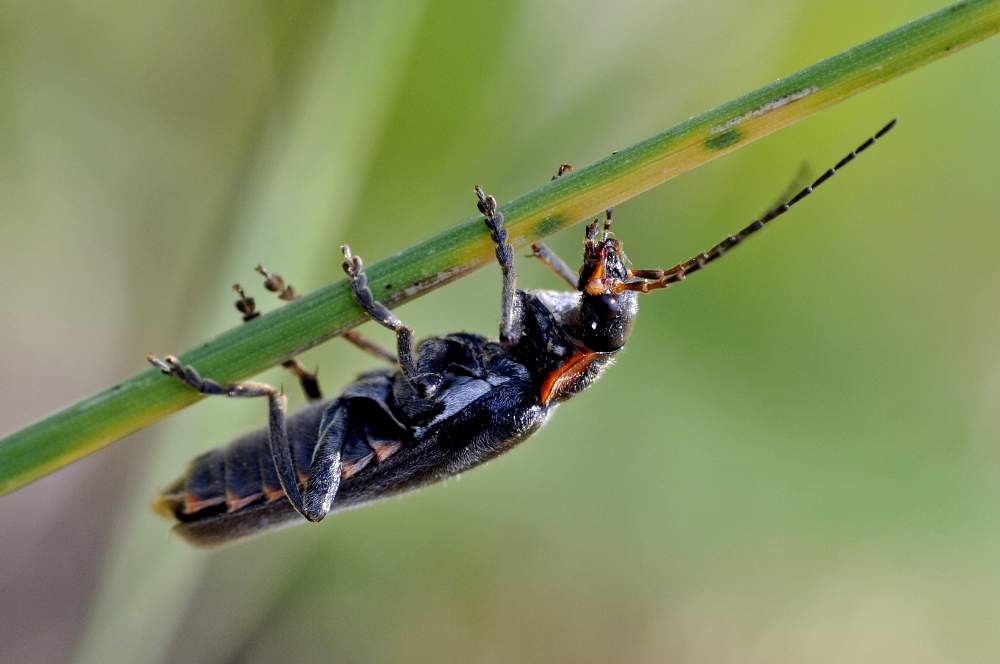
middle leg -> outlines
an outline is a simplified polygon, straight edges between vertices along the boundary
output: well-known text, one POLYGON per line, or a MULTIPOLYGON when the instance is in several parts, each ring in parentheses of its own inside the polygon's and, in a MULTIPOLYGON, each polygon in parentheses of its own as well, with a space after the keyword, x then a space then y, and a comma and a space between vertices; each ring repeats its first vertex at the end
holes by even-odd
MULTIPOLYGON (((290 358, 282 363, 283 367, 295 375, 298 379, 301 387, 309 402, 314 402, 322 399, 322 392, 318 380, 318 369, 311 373, 296 358, 290 358)), ((285 286, 280 276, 267 271, 259 264, 255 270, 266 277, 265 286, 268 290, 279 293, 279 298, 286 301, 294 300, 297 296, 291 285, 285 286), (280 289, 272 286, 280 282, 280 289)), ((235 307, 242 315, 244 323, 259 317, 260 313, 257 309, 255 301, 252 297, 247 296, 240 284, 233 284, 233 290, 238 294, 238 299, 235 303, 235 307)))
MULTIPOLYGON (((322 393, 318 380, 318 369, 311 373, 294 357, 281 364, 297 377, 306 396, 310 402, 322 399, 322 393)), ((292 285, 285 282, 280 274, 272 272, 261 265, 257 265, 254 270, 265 278, 264 285, 266 289, 277 294, 278 298, 284 301, 293 301, 299 297, 292 285)), ((349 330, 340 335, 346 340, 356 347, 381 360, 394 364, 397 358, 377 344, 366 339, 354 330, 349 330)), ((239 297, 234 306, 242 315, 244 323, 260 316, 254 299, 248 296, 238 283, 232 287, 239 297)))
MULTIPOLYGON (((392 364, 396 363, 396 356, 375 343, 365 338, 355 330, 349 330, 339 335, 359 349, 381 360, 392 364)), ((299 297, 291 284, 287 284, 279 274, 270 271, 258 264, 255 269, 258 273, 265 277, 265 286, 269 291, 277 293, 279 298, 286 301, 291 301, 299 297)))
POLYGON ((436 390, 440 382, 440 375, 421 373, 417 367, 413 349, 412 330, 393 314, 390 309, 377 300, 368 284, 368 280, 361 258, 352 254, 350 247, 346 244, 341 246, 344 258, 342 265, 352 289, 355 301, 375 322, 395 332, 397 339, 397 361, 401 371, 407 380, 421 398, 429 396, 436 390))

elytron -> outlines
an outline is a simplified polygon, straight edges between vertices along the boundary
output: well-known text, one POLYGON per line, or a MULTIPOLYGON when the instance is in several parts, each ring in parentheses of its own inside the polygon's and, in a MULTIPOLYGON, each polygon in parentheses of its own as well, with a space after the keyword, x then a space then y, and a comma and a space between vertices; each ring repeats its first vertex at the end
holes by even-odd
MULTIPOLYGON (((576 274, 545 245, 535 244, 533 253, 573 290, 517 290, 514 255, 496 200, 476 187, 477 204, 492 238, 503 277, 501 317, 498 341, 466 332, 425 339, 414 347, 411 330, 372 295, 361 259, 343 245, 343 267, 358 305, 377 323, 396 332, 397 350, 390 354, 353 333, 345 336, 353 343, 394 365, 363 374, 338 397, 323 400, 317 379, 293 359, 283 365, 297 375, 311 403, 289 418, 284 393, 269 385, 250 381, 221 385, 172 357, 147 359, 157 368, 204 394, 234 397, 265 397, 269 405, 269 426, 193 459, 185 474, 165 489, 156 500, 156 510, 178 523, 175 529, 188 541, 201 545, 221 544, 282 526, 321 521, 328 514, 427 485, 462 472, 502 454, 530 436, 545 423, 556 406, 593 384, 626 344, 638 312, 638 295, 677 284, 717 259, 798 203, 894 127, 894 119, 800 191, 707 251, 667 269, 632 269, 620 241, 611 233, 612 210, 586 227, 582 267, 576 274)), ((267 288, 286 301, 297 296, 279 275, 258 266, 267 288)), ((237 307, 247 322, 257 315, 254 301, 237 285, 237 307)))

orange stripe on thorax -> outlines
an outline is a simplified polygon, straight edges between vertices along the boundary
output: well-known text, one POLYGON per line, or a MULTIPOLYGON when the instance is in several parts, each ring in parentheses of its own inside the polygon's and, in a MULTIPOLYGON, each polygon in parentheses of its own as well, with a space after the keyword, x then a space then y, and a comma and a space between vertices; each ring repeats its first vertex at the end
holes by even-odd
POLYGON ((597 353, 586 351, 577 350, 568 360, 546 376, 542 384, 540 392, 541 404, 546 405, 552 397, 558 395, 565 386, 584 372, 597 357, 597 353))

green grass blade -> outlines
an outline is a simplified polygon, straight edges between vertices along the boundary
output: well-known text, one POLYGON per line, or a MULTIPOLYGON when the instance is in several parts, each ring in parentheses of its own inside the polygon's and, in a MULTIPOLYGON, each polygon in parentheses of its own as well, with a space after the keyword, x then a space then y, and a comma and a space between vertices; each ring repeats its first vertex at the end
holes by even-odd
MULTIPOLYGON (((1000 0, 961 1, 686 121, 666 131, 503 205, 513 245, 522 246, 572 225, 700 165, 735 150, 855 94, 994 34, 1000 29, 1000 0)), ((200 396, 150 369, 0 440, 0 494, 7 493, 43 475, 72 462, 197 400, 200 396)), ((224 382, 251 376, 364 321, 344 282, 337 282, 246 325, 235 328, 182 355, 182 360, 224 382)), ((494 247, 478 218, 473 218, 409 249, 372 265, 368 273, 376 294, 389 304, 398 304, 458 278, 492 260, 494 247)))

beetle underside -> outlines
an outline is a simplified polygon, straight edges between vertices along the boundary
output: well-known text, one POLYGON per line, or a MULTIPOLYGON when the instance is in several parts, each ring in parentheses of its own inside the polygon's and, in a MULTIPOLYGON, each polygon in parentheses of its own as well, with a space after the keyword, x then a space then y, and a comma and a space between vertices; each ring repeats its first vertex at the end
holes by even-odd
MULTIPOLYGON (((576 274, 546 246, 536 243, 533 254, 573 289, 569 291, 517 290, 513 251, 495 200, 476 187, 478 205, 494 243, 504 279, 499 340, 463 333, 428 338, 414 348, 411 330, 372 295, 361 260, 344 245, 344 268, 356 301, 374 321, 396 333, 397 353, 389 353, 351 331, 343 336, 357 347, 392 363, 392 367, 363 374, 338 397, 324 401, 316 376, 292 358, 283 364, 298 377, 311 404, 291 417, 286 416, 284 394, 268 384, 249 382, 221 385, 171 356, 149 359, 154 366, 202 393, 238 397, 263 397, 269 401, 269 426, 194 459, 185 474, 163 491, 154 505, 158 512, 178 522, 177 532, 196 545, 216 545, 295 523, 321 520, 328 514, 434 483, 492 459, 528 437, 544 424, 555 406, 593 384, 628 340, 638 309, 638 295, 678 283, 717 259, 798 203, 895 126, 894 120, 803 189, 712 248, 666 270, 633 270, 618 239, 611 233, 612 213, 586 227, 583 267, 576 274)), ((297 298, 294 289, 278 275, 258 266, 267 288, 286 301, 297 298)), ((237 284, 237 308, 249 324, 258 316, 254 303, 237 284)), ((572 170, 564 164, 558 176, 572 170)))

